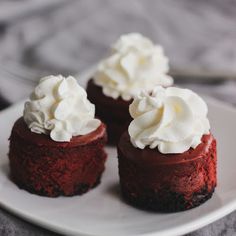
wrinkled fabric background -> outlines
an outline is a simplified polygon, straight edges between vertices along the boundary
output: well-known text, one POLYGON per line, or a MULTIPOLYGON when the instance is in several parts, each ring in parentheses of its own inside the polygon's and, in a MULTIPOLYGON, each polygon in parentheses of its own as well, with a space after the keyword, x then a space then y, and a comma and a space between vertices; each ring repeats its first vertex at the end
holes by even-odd
MULTIPOLYGON (((126 1, 98 0, 94 1, 90 0, 2 0, 0 4, 0 109, 7 107, 10 103, 14 103, 26 97, 30 93, 38 78, 49 73, 58 74, 76 74, 95 64, 106 55, 108 47, 121 34, 131 32, 140 32, 164 46, 166 53, 170 59, 171 69, 190 72, 197 71, 198 73, 205 72, 216 75, 229 75, 236 78, 236 0, 181 0, 177 1, 171 0, 134 0, 126 1)), ((206 94, 236 106, 236 79, 228 80, 205 80, 200 83, 190 77, 186 80, 177 82, 198 92, 206 94)), ((0 236, 56 235, 53 233, 30 224, 8 213, 4 210, 0 210, 0 236)), ((236 213, 233 213, 214 223, 188 235, 195 236, 236 235, 236 213)))

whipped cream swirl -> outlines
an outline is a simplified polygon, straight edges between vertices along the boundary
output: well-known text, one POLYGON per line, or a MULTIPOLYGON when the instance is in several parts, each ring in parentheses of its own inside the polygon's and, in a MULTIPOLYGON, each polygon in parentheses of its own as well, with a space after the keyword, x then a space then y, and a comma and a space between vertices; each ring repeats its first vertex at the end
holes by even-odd
POLYGON ((94 119, 95 111, 95 106, 88 101, 86 91, 78 85, 77 81, 71 76, 66 78, 60 75, 56 76, 49 76, 42 78, 34 90, 30 97, 30 101, 25 102, 24 115, 24 119, 29 128, 33 132, 38 133, 49 134, 52 140, 59 142, 68 142, 74 136, 87 134, 97 129, 100 124, 100 120, 94 119))
POLYGON ((207 115, 208 109, 204 100, 191 90, 178 88, 174 87, 164 88, 160 86, 156 86, 151 93, 143 92, 135 98, 129 108, 130 113, 133 119, 129 126, 128 130, 132 144, 136 147, 143 149, 147 146, 153 149, 157 147, 160 152, 164 154, 171 153, 182 153, 186 151, 190 148, 196 148, 201 143, 201 139, 204 134, 209 134, 210 127, 207 115))
POLYGON ((113 45, 110 56, 99 63, 97 70, 94 76, 94 83, 101 86, 105 95, 117 99, 120 95, 123 100, 129 100, 133 98, 144 89, 150 91, 154 86, 161 85, 165 87, 173 85, 173 78, 167 75, 169 69, 168 58, 164 55, 163 48, 159 45, 155 45, 147 38, 137 33, 131 33, 126 35, 121 36, 115 44, 113 45))

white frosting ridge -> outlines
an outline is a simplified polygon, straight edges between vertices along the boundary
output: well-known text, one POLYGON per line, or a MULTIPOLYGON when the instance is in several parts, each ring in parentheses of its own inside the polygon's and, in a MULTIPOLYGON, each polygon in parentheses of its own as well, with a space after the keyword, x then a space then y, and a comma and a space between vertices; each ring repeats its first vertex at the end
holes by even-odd
POLYGON ((130 124, 128 130, 132 144, 137 148, 144 149, 147 145, 151 148, 157 148, 160 152, 165 154, 170 153, 182 153, 186 151, 190 148, 196 148, 201 143, 201 139, 204 134, 209 134, 210 126, 207 116, 208 110, 207 106, 203 99, 191 90, 173 87, 165 88, 158 86, 153 89, 151 93, 143 92, 135 98, 129 108, 130 114, 134 120, 130 124))
POLYGON ((169 76, 167 74, 169 70, 168 58, 164 55, 163 48, 159 45, 155 45, 147 38, 137 33, 131 33, 126 35, 121 36, 113 46, 110 56, 99 63, 94 79, 95 84, 101 86, 105 95, 116 99, 120 96, 125 100, 129 100, 133 98, 142 90, 150 90, 154 87, 152 86, 161 85, 165 87, 173 85, 173 79, 169 76))
POLYGON ((86 92, 77 82, 72 76, 66 78, 60 75, 56 76, 49 76, 42 78, 34 90, 30 97, 30 101, 25 102, 24 115, 24 120, 32 132, 38 133, 49 134, 54 141, 61 142, 67 142, 71 140, 72 136, 83 135, 87 134, 97 129, 101 122, 94 118, 95 112, 95 106, 88 101, 86 92))

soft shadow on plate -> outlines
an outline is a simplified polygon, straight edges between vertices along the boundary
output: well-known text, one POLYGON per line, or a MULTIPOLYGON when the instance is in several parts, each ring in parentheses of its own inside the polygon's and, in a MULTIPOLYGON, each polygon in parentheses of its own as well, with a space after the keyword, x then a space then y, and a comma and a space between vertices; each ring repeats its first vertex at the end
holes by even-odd
POLYGON ((116 199, 121 200, 123 201, 120 190, 120 187, 118 182, 116 182, 108 186, 106 190, 107 190, 106 192, 113 197, 118 198, 116 199))
POLYGON ((5 162, 0 165, 0 170, 3 175, 5 175, 10 181, 10 171, 8 162, 5 162))

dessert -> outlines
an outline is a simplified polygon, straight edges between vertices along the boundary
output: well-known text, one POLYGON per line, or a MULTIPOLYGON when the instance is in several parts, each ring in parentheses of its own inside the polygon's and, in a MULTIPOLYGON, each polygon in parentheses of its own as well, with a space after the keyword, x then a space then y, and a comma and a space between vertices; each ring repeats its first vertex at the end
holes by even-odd
POLYGON ((131 120, 128 109, 135 96, 143 89, 150 91, 154 86, 159 85, 166 87, 172 85, 173 79, 167 75, 169 69, 168 60, 163 51, 162 47, 158 45, 154 45, 149 39, 137 33, 131 33, 120 37, 116 43, 112 46, 110 56, 100 62, 95 73, 93 78, 88 82, 87 91, 89 100, 96 105, 96 115, 105 122, 107 126, 109 143, 117 143, 120 136, 127 127, 127 125, 131 120))
POLYGON ((30 97, 30 101, 25 102, 24 115, 16 121, 11 132, 9 157, 10 163, 10 174, 12 179, 19 187, 29 191, 29 192, 50 197, 55 197, 61 195, 70 196, 87 192, 90 188, 95 187, 100 181, 101 176, 104 170, 104 166, 107 156, 104 150, 104 146, 106 142, 106 129, 104 124, 99 120, 94 118, 95 108, 93 104, 88 101, 86 92, 83 88, 79 86, 76 80, 70 76, 66 78, 62 76, 50 76, 42 78, 30 97))
POLYGON ((216 171, 216 141, 210 131, 210 127, 207 115, 207 106, 203 99, 190 90, 177 88, 173 87, 165 88, 157 86, 151 93, 143 92, 135 98, 129 108, 130 114, 133 119, 129 126, 128 130, 121 136, 118 147, 119 172, 121 189, 124 199, 133 205, 142 208, 156 211, 171 212, 186 210, 197 206, 203 203, 211 197, 217 184, 216 171))

